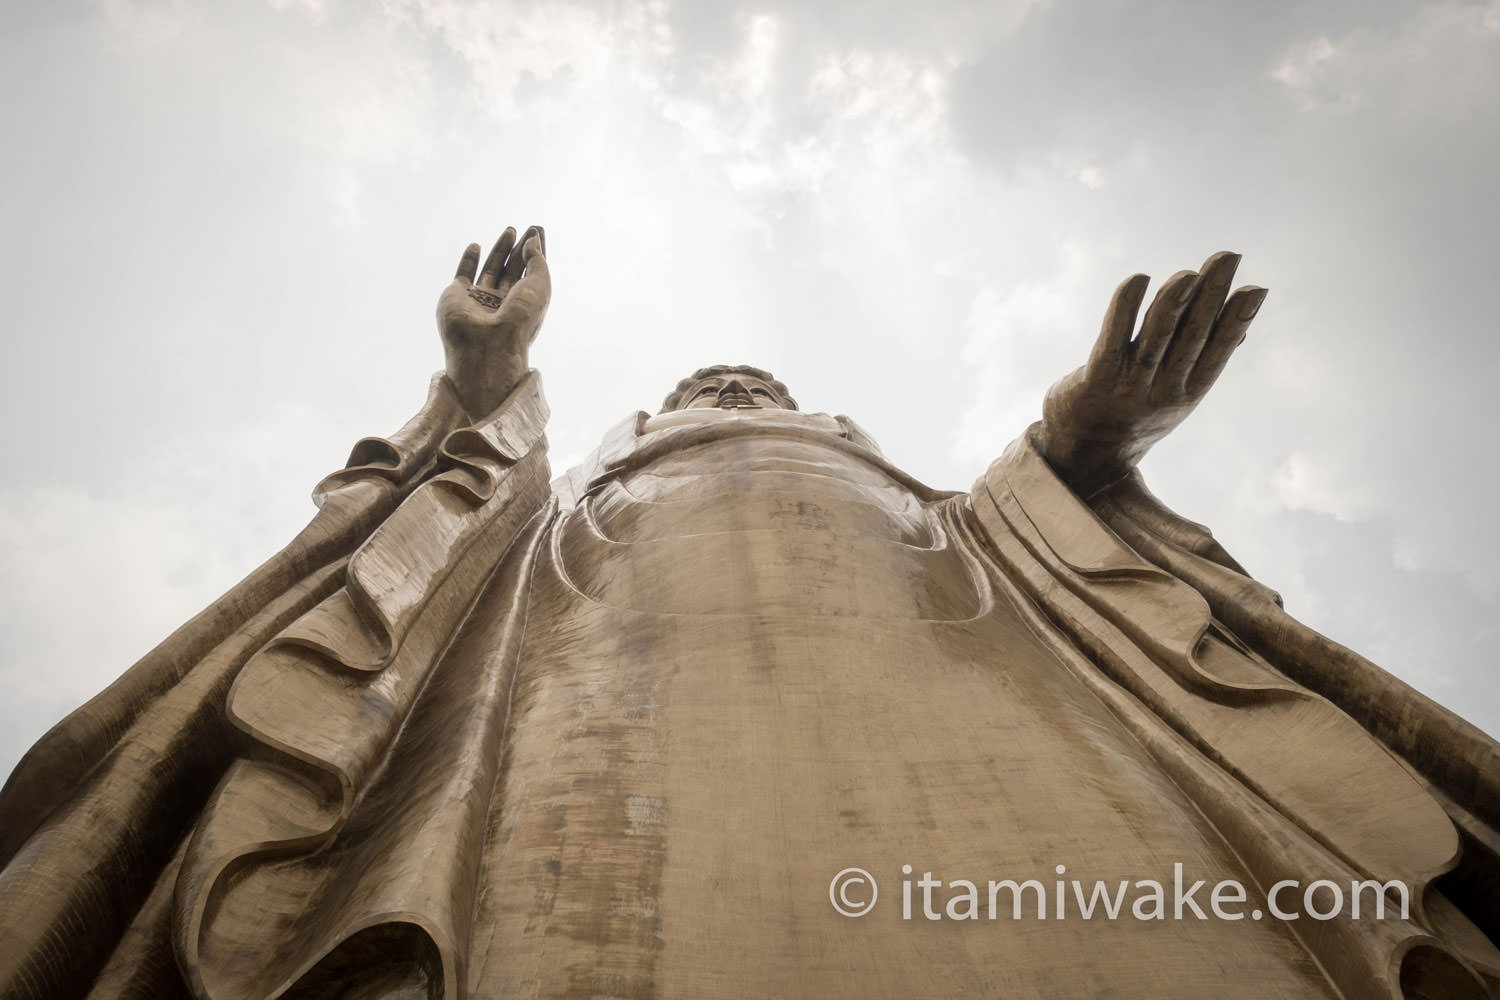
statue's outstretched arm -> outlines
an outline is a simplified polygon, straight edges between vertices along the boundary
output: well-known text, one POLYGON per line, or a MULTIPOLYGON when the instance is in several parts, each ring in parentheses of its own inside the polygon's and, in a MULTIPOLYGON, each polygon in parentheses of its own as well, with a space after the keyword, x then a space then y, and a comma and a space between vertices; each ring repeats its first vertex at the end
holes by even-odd
POLYGON ((1046 394, 1037 444, 1043 456, 1075 493, 1085 498, 1127 475, 1156 442, 1177 426, 1204 397, 1243 338, 1267 291, 1250 285, 1228 293, 1240 255, 1223 251, 1209 257, 1200 272, 1180 271, 1164 282, 1146 313, 1138 334, 1131 338, 1149 278, 1139 273, 1125 280, 1114 293, 1104 319, 1102 331, 1087 363, 1055 384, 1046 394))
POLYGON ((445 372, 471 419, 479 420, 492 411, 520 382, 528 370, 528 350, 541 325, 551 297, 550 275, 545 257, 545 236, 540 226, 529 227, 518 242, 514 227, 504 230, 480 269, 481 246, 471 243, 461 257, 454 280, 443 290, 437 305, 437 321, 445 352, 445 372))
MULTIPOLYGON (((437 655, 503 555, 546 502, 549 490, 543 430, 547 409, 526 358, 551 294, 540 228, 503 234, 481 270, 479 246, 469 247, 437 307, 447 366, 418 413, 389 438, 368 438, 356 444, 347 467, 318 484, 318 515, 289 544, 41 738, 0 792, 0 996, 186 995, 177 969, 198 977, 211 963, 174 965, 167 942, 184 832, 213 812, 221 780, 231 799, 247 786, 224 776, 253 770, 241 751, 269 752, 263 735, 275 724, 284 760, 327 769, 308 747, 337 747, 349 759, 380 761, 437 655), (337 733, 338 693, 356 697, 355 728, 337 733)), ((301 799, 277 794, 303 780, 286 771, 287 783, 256 800, 261 818, 301 799)), ((252 966, 275 972, 267 953, 290 954, 290 948, 260 948, 252 966)), ((208 869, 226 842, 208 838, 208 869)), ((363 763, 340 774, 367 775, 363 763)))
MULTIPOLYGON (((446 355, 445 372, 435 382, 445 421, 426 421, 420 443, 431 457, 403 483, 404 495, 348 557, 334 589, 259 646, 235 675, 222 711, 240 735, 233 759, 195 821, 197 832, 181 858, 169 904, 177 966, 199 996, 282 996, 304 973, 315 978, 368 931, 407 923, 441 952, 445 970, 468 929, 469 906, 441 889, 452 874, 476 862, 478 840, 453 834, 482 823, 494 778, 485 747, 503 738, 506 682, 524 613, 529 569, 552 511, 544 429, 547 413, 537 372, 527 370, 527 351, 540 326, 551 291, 540 231, 506 230, 482 266, 477 244, 464 251, 456 276, 438 298, 437 320, 446 355), (380 799, 382 787, 397 789, 411 823, 396 817, 372 837, 349 822, 359 801, 380 799), (452 723, 445 750, 418 720, 435 712, 452 723), (327 847, 359 859, 332 872, 321 853, 327 847), (451 717, 431 699, 437 688, 458 693, 451 717), (497 644, 480 653, 464 643, 478 629, 497 644), (307 787, 328 792, 310 812, 301 805, 307 787), (427 789, 429 802, 411 805, 416 788, 427 789), (240 900, 251 900, 252 918, 239 917, 240 900)), ((328 479, 333 504, 363 484, 357 471, 328 479)), ((417 448, 369 446, 378 459, 417 448)))

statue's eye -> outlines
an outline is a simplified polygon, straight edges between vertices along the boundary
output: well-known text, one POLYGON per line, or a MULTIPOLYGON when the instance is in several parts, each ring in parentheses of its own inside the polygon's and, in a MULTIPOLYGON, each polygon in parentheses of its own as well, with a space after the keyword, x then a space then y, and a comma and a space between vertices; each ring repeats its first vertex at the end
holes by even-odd
POLYGON ((750 390, 752 395, 765 397, 769 398, 770 394, 767 390, 759 388, 754 388, 750 390))
POLYGON ((712 386, 706 386, 699 390, 696 396, 703 396, 717 393, 718 391, 717 387, 712 386))

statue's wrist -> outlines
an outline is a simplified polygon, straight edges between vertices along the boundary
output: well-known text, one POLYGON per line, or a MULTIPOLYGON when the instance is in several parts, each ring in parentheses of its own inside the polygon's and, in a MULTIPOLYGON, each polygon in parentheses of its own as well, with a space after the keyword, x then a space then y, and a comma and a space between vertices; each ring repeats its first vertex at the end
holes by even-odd
POLYGON ((1044 424, 1034 439, 1038 451, 1057 475, 1079 496, 1086 497, 1128 475, 1138 460, 1122 442, 1080 439, 1066 439, 1054 434, 1049 434, 1044 424))
POLYGON ((490 413, 504 401, 522 381, 527 370, 524 364, 516 371, 488 372, 485 377, 476 378, 473 372, 448 368, 445 373, 455 393, 471 420, 479 421, 490 413))
POLYGON ((487 415, 506 398, 524 378, 529 369, 527 349, 523 346, 502 348, 495 344, 477 345, 458 345, 445 340, 445 374, 471 419, 478 420, 487 415))

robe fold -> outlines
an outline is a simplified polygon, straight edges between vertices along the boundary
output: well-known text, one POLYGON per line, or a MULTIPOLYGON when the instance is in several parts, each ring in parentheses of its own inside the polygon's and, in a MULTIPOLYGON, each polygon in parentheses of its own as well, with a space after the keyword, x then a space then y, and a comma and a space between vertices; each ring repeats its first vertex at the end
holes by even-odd
POLYGON ((753 407, 631 416, 580 466, 549 484, 540 380, 533 372, 492 415, 471 424, 441 376, 420 413, 391 439, 367 439, 318 489, 319 515, 289 546, 38 742, 0 794, 0 994, 9 997, 332 997, 1078 996, 1491 997, 1500 979, 1500 746, 1382 670, 1294 621, 1202 528, 1166 510, 1136 475, 1088 499, 1075 496, 1023 435, 966 494, 934 491, 899 471, 848 418, 753 407), (1060 880, 1171 884, 1186 878, 1247 887, 1239 918, 1085 917, 1060 880), (1402 918, 1256 919, 1278 883, 1343 885, 1365 882, 1402 918), (829 878, 851 866, 873 874, 880 903, 858 920, 831 908, 829 878), (927 872, 948 884, 932 916, 915 881, 927 872), (1036 884, 998 897, 986 881, 1036 884))

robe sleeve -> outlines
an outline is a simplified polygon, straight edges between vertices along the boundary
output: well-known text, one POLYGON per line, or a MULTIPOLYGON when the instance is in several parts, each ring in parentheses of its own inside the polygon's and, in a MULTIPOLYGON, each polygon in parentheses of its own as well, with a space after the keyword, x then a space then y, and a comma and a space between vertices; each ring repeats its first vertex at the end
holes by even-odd
POLYGON ((289 989, 315 991, 328 983, 371 995, 421 982, 426 995, 452 995, 461 981, 475 878, 507 706, 508 678, 527 597, 530 566, 551 510, 543 428, 547 412, 533 372, 488 419, 450 433, 440 448, 435 472, 381 522, 351 556, 341 586, 286 627, 242 668, 228 697, 227 716, 248 742, 199 818, 185 851, 173 898, 172 939, 179 966, 194 995, 224 999, 280 996, 289 989))
MULTIPOLYGON (((356 445, 345 468, 323 479, 314 493, 317 515, 289 544, 135 664, 108 688, 54 727, 24 756, 0 796, 0 995, 23 997, 81 997, 94 982, 94 995, 174 995, 178 990, 164 921, 183 844, 215 786, 245 743, 225 709, 231 686, 255 653, 346 590, 358 553, 425 484, 446 474, 483 491, 485 474, 464 467, 469 448, 462 434, 469 420, 445 376, 433 378, 425 405, 408 423, 388 438, 367 438, 356 445), (137 952, 128 962, 112 952, 137 952)), ((539 441, 546 413, 534 373, 517 392, 517 403, 470 431, 481 435, 501 426, 518 437, 487 446, 491 451, 539 441)))
MULTIPOLYGON (((1035 428, 992 465, 965 500, 965 510, 1003 579, 1037 610, 1042 628, 1059 637, 1062 655, 1122 716, 1140 719, 1140 735, 1183 788, 1198 787, 1199 804, 1246 861, 1259 856, 1264 889, 1286 872, 1302 870, 1304 882, 1346 871, 1350 877, 1405 884, 1413 895, 1413 920, 1407 934, 1376 941, 1368 923, 1343 926, 1350 939, 1319 959, 1368 952, 1344 982, 1363 996, 1418 942, 1433 934, 1451 945, 1442 962, 1459 955, 1486 976, 1500 971, 1500 955, 1475 927, 1496 933, 1491 914, 1450 891, 1466 885, 1494 906, 1492 817, 1500 774, 1500 746, 1369 662, 1291 619, 1269 588, 1251 579, 1205 529, 1174 515, 1147 493, 1138 475, 1084 502, 1057 476, 1034 445, 1035 428), (1264 809, 1285 819, 1260 828, 1252 816, 1264 809), (1264 844, 1278 838, 1285 842, 1268 854, 1264 844)), ((1328 927, 1314 953, 1333 939, 1328 927)))
POLYGON ((1250 577, 1214 539, 1208 529, 1171 512, 1148 489, 1137 471, 1090 501, 1095 513, 1129 546, 1157 566, 1189 584, 1204 597, 1215 619, 1293 682, 1327 699, 1417 774, 1459 830, 1463 851, 1458 863, 1440 886, 1493 940, 1500 940, 1500 744, 1471 724, 1365 658, 1299 622, 1284 610, 1278 594, 1250 577))

